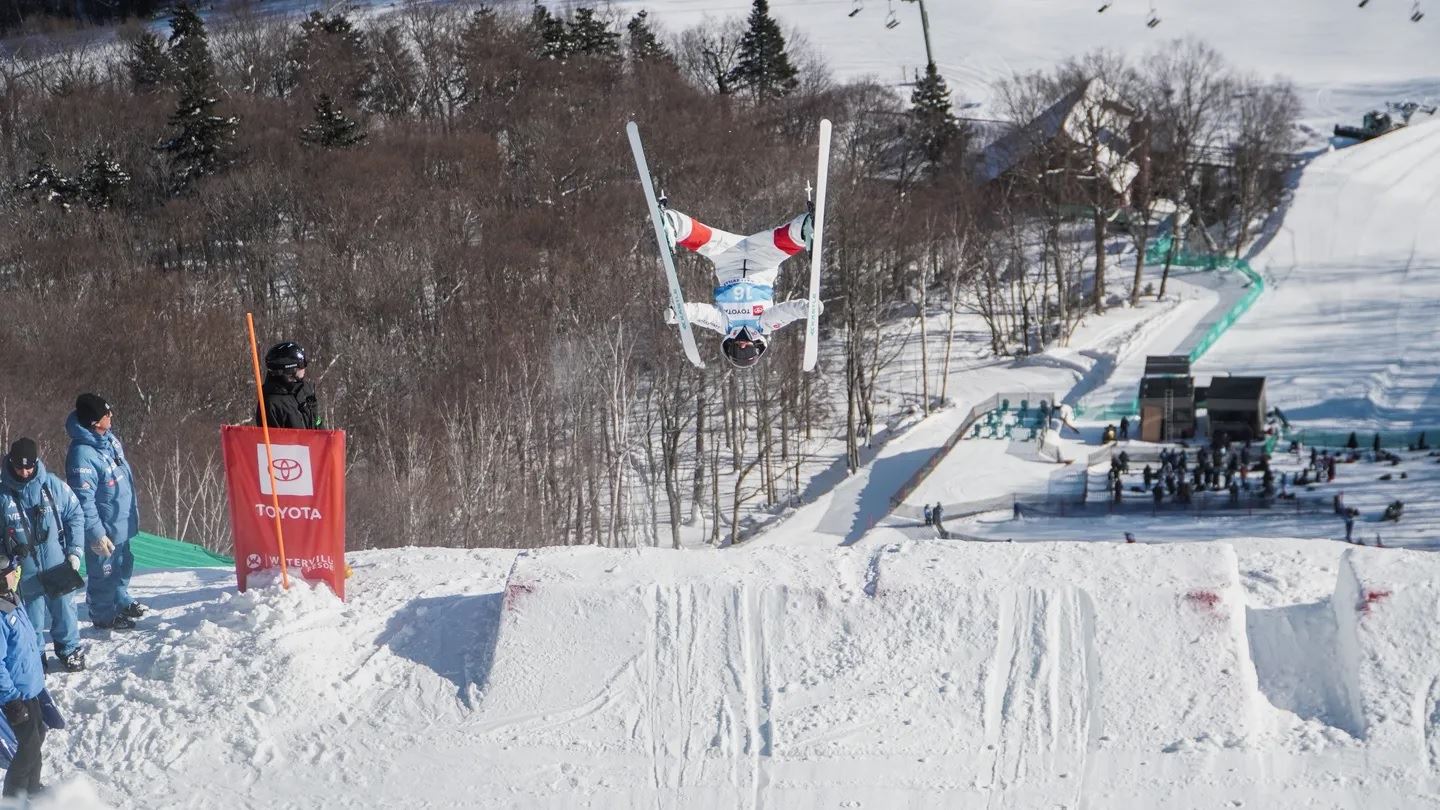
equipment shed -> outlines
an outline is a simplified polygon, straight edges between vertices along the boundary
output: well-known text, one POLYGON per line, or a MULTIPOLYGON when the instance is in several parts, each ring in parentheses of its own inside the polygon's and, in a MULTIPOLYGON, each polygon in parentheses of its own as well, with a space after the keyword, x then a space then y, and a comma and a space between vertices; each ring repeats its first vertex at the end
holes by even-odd
POLYGON ((1171 441, 1183 438, 1193 438, 1196 427, 1195 396, 1193 378, 1186 376, 1155 376, 1142 378, 1140 393, 1141 440, 1150 442, 1171 441))
POLYGON ((1207 388, 1204 403, 1208 415, 1209 427, 1212 441, 1223 431, 1229 441, 1257 440, 1263 437, 1266 411, 1265 398, 1265 377, 1245 376, 1214 377, 1207 388))

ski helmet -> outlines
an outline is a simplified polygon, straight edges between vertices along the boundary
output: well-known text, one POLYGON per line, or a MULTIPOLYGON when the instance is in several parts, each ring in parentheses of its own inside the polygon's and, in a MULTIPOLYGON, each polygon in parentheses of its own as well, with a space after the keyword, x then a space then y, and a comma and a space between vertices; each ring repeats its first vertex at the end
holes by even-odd
POLYGON ((736 368, 749 368, 756 364, 767 348, 764 338, 755 331, 747 327, 741 327, 736 333, 727 336, 722 343, 722 349, 725 356, 736 368))
POLYGON ((296 369, 304 369, 307 364, 307 356, 305 350, 295 342, 287 341, 275 345, 268 350, 265 356, 265 364, 268 371, 279 373, 292 372, 296 369))

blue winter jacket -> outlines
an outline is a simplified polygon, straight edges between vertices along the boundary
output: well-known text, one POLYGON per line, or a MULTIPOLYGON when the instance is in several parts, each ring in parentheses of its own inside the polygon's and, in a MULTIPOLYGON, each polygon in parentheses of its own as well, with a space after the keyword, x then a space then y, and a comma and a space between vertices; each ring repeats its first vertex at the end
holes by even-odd
POLYGON ((66 563, 66 557, 72 554, 82 558, 85 533, 85 517, 80 501, 65 482, 47 471, 43 463, 37 463, 36 473, 23 483, 16 477, 8 464, 0 464, 0 528, 13 549, 16 543, 25 543, 31 550, 22 560, 22 581, 30 580, 44 570, 66 563))
POLYGON ((42 661, 37 640, 37 634, 24 608, 4 596, 0 596, 0 643, 3 647, 3 665, 0 669, 0 705, 18 699, 30 699, 38 696, 44 688, 44 677, 42 661))
POLYGON ((127 542, 139 532, 138 504, 135 494, 133 471, 125 457, 120 440, 112 429, 103 435, 80 423, 73 411, 66 420, 66 428, 71 440, 66 462, 66 478, 84 511, 86 543, 91 543, 106 535, 117 545, 127 542))

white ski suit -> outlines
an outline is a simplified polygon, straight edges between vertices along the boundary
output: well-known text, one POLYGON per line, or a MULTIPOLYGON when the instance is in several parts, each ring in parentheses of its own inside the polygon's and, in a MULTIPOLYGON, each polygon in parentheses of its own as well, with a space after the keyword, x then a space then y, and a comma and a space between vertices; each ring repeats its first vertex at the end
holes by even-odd
MULTIPOLYGON (((663 214, 676 245, 698 253, 712 262, 716 274, 715 304, 685 303, 686 314, 691 323, 728 336, 734 335, 742 327, 749 327, 767 338, 773 331, 807 316, 807 301, 801 298, 774 305, 774 286, 782 262, 807 248, 806 220, 809 214, 801 214, 784 225, 744 237, 710 227, 678 211, 666 210, 663 214)), ((667 313, 667 322, 674 322, 674 313, 667 313)))

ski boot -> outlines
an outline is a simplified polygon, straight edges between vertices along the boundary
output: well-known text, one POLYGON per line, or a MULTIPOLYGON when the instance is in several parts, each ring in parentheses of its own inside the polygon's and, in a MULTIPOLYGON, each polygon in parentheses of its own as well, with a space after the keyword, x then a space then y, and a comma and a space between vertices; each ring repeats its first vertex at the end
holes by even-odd
POLYGON ((76 649, 66 654, 57 654, 57 658, 59 663, 60 668, 67 672, 78 672, 86 669, 86 665, 84 649, 77 647, 76 649))
POLYGON ((107 630, 130 630, 135 628, 136 624, 135 620, 123 614, 119 614, 112 620, 108 622, 100 621, 94 621, 93 626, 98 629, 107 630))

